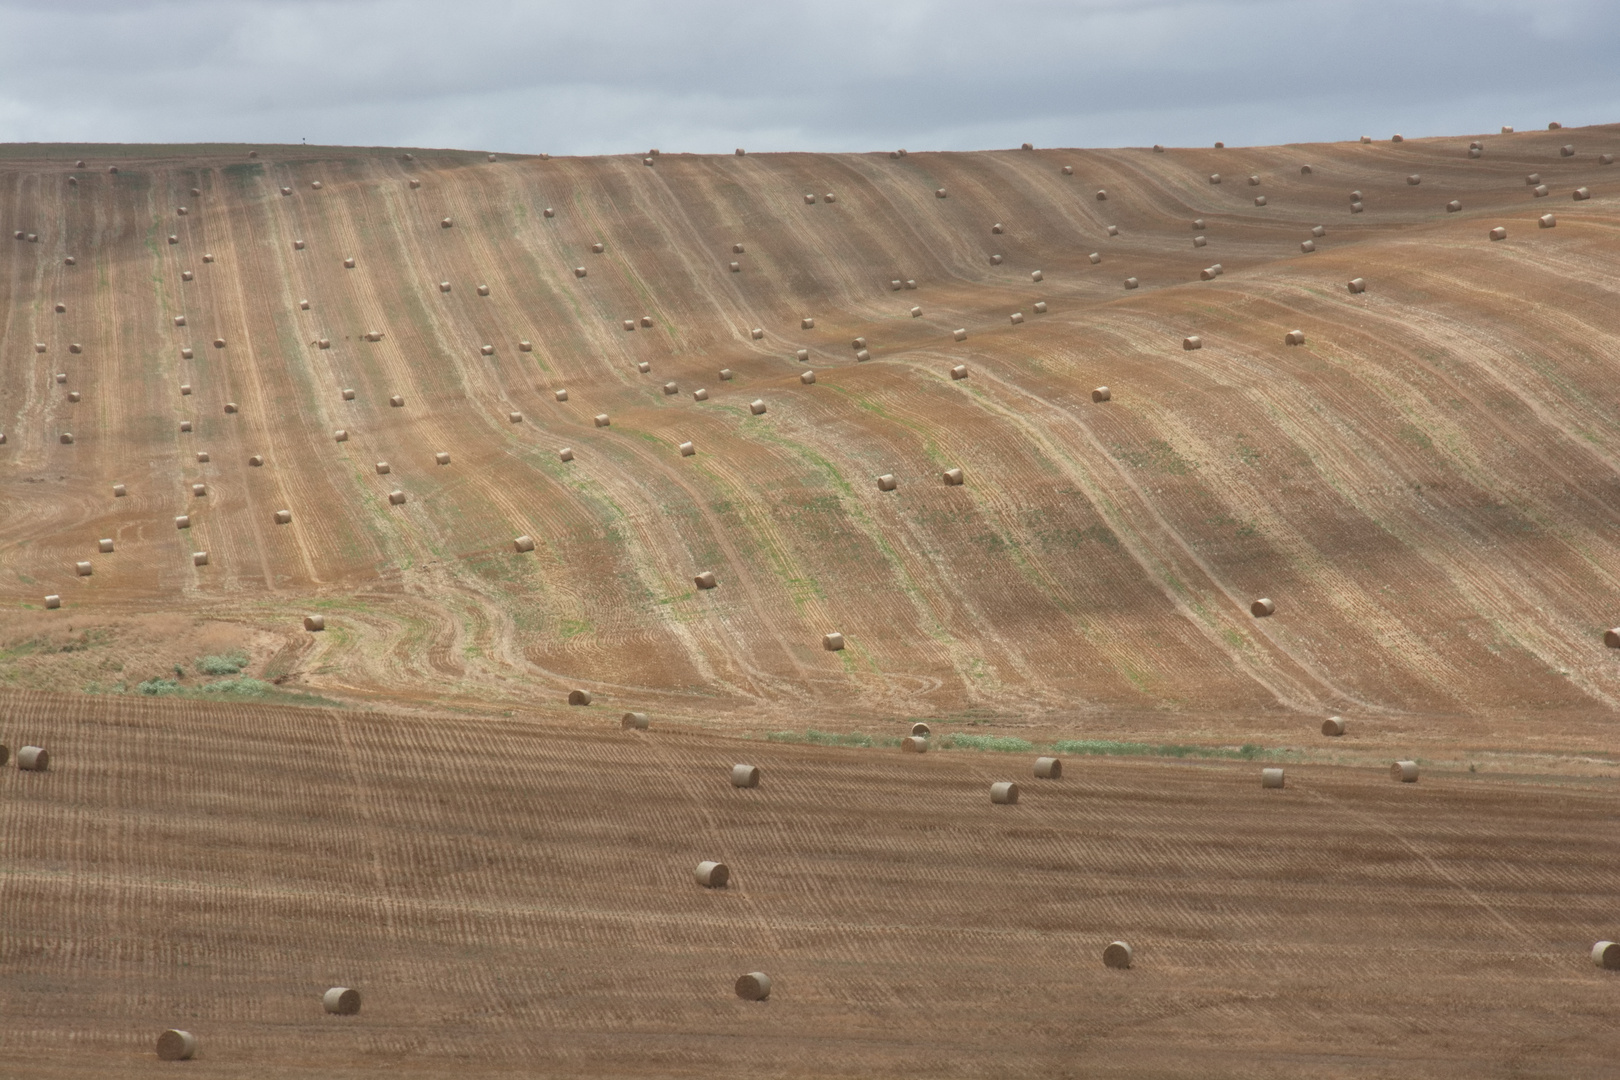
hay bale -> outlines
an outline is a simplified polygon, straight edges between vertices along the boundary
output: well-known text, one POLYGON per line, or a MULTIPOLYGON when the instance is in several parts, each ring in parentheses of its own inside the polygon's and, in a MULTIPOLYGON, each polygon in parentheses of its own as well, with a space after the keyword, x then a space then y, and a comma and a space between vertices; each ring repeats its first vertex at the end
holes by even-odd
POLYGON ((1107 386, 1098 386, 1091 391, 1091 398, 1094 403, 1099 403, 1106 402, 1111 400, 1111 389, 1107 386))
POLYGON ((59 302, 55 304, 54 309, 56 313, 66 313, 66 304, 59 302))
POLYGON ((568 705, 573 706, 589 706, 592 702, 593 696, 590 691, 583 689, 574 689, 569 691, 567 698, 568 705))
POLYGON ((1620 943, 1608 941, 1598 941, 1593 947, 1590 955, 1594 965, 1607 970, 1620 970, 1620 943))
POLYGON ((897 479, 891 474, 882 474, 876 478, 877 487, 882 491, 893 491, 897 489, 897 479))
POLYGON ((281 525, 290 524, 292 519, 290 510, 283 509, 275 511, 274 516, 274 520, 276 524, 281 525))
MULTIPOLYGON (((726 888, 729 878, 729 869, 725 864, 715 861, 703 861, 696 865, 695 880, 702 887, 714 889, 721 889, 726 888)), ((626 713, 626 719, 639 714, 626 713)), ((633 726, 627 723, 622 726, 629 727, 633 726)), ((640 727, 646 727, 644 721, 640 727)))
POLYGON ((1575 150, 1572 144, 1565 144, 1560 149, 1560 156, 1565 157, 1571 157, 1575 155, 1575 150))
POLYGON ((947 199, 947 191, 944 187, 936 189, 935 194, 937 199, 947 199))
POLYGON ((68 395, 68 399, 70 403, 78 403, 81 399, 81 395, 79 391, 71 391, 68 395))
POLYGON ((1055 757, 1043 756, 1037 758, 1034 764, 1034 776, 1038 778, 1051 779, 1060 779, 1062 775, 1062 761, 1055 757))
POLYGON ((1346 722, 1341 716, 1330 716, 1322 723, 1321 732, 1324 736, 1333 737, 1343 736, 1346 732, 1346 722))
POLYGON ((52 610, 59 609, 61 605, 61 600, 59 594, 49 594, 44 599, 45 607, 52 610))
POLYGON ((1544 229, 1556 227, 1556 219, 1553 214, 1549 213, 1541 216, 1538 220, 1538 224, 1540 228, 1544 229))
POLYGON ((1037 269, 1031 272, 1031 278, 1033 282, 1040 282, 1043 280, 1044 276, 1042 271, 1037 269))
POLYGON ((1107 201, 1108 197, 1107 191, 1104 189, 1100 189, 1095 193, 1096 201, 1107 201))
POLYGON ((448 281, 441 281, 439 284, 439 291, 442 293, 449 293, 452 289, 452 284, 448 281))
POLYGON ((260 455, 253 455, 248 460, 248 464, 253 467, 262 467, 264 463, 264 458, 260 455))
POLYGON ((921 317, 923 312, 920 306, 913 306, 909 312, 910 316, 914 318, 921 317))
POLYGON ((727 368, 719 370, 718 377, 723 381, 731 381, 734 377, 734 373, 731 369, 727 368))
POLYGON ((1213 146, 1217 149, 1224 149, 1225 145, 1223 141, 1216 141, 1213 146))
POLYGON ((730 773, 730 779, 732 786, 739 788, 756 788, 760 780, 760 769, 756 766, 744 763, 740 763, 733 766, 730 773))
POLYGON ((566 462, 574 460, 574 453, 570 447, 564 447, 559 449, 558 453, 560 460, 566 462))
POLYGON ((1004 229, 1003 225, 998 222, 992 225, 991 230, 992 234, 999 235, 1003 233, 1004 229))
POLYGON ((196 1037, 189 1032, 178 1029, 168 1029, 161 1033, 156 1044, 156 1055, 161 1060, 168 1061, 189 1060, 194 1056, 198 1043, 196 1037))
POLYGON ((179 429, 182 433, 189 433, 193 430, 191 420, 184 420, 180 422, 179 429))
POLYGON ((1365 292, 1366 287, 1366 283, 1364 279, 1358 277, 1347 283, 1348 291, 1353 294, 1359 294, 1365 292))
POLYGON ((902 281, 898 279, 892 279, 889 284, 891 291, 900 291, 903 287, 902 281))
POLYGON ((998 782, 991 785, 990 794, 991 803, 999 805, 1008 805, 1017 804, 1019 797, 1019 788, 1015 782, 998 782))
POLYGON ((339 443, 348 441, 348 432, 344 429, 338 429, 334 431, 334 440, 339 443))
POLYGON ((551 207, 547 207, 543 209, 543 216, 549 219, 555 217, 555 210, 551 207))
POLYGON ((1495 227, 1489 231, 1489 239, 1494 241, 1507 239, 1507 231, 1502 227, 1495 227))
POLYGON ((1546 197, 1550 194, 1550 189, 1545 185, 1539 185, 1532 189, 1533 197, 1537 198, 1546 197))
POLYGON ((1462 210, 1462 205, 1460 200, 1451 200, 1446 207, 1447 212, 1450 213, 1458 212, 1462 210))
POLYGON ((409 180, 409 186, 413 191, 421 188, 421 180, 413 178, 409 180))
POLYGON ((1135 277, 1129 277, 1124 280, 1124 287, 1128 290, 1139 288, 1139 280, 1135 277))
POLYGON ((532 552, 535 548, 535 543, 532 537, 525 534, 514 538, 514 548, 517 553, 532 552))
POLYGON ((448 229, 453 227, 453 220, 449 216, 442 218, 440 223, 441 228, 448 229))
POLYGON ((749 407, 752 415, 764 415, 767 411, 767 407, 763 400, 756 400, 751 402, 749 407))
POLYGON ((1393 143, 1400 143, 1404 142, 1404 138, 1401 134, 1396 134, 1392 136, 1391 141, 1393 143))
POLYGON ((577 279, 584 279, 587 275, 587 270, 584 266, 574 267, 574 274, 577 279))
POLYGON ((959 328, 953 331, 953 339, 958 342, 965 341, 967 337, 967 333, 965 328, 959 328))
POLYGON ((1015 312, 1010 315, 1010 323, 1014 325, 1020 324, 1024 322, 1024 315, 1020 312, 1015 312))
POLYGON ((1034 303, 1033 307, 1033 311, 1038 314, 1043 314, 1047 312, 1047 304, 1043 301, 1034 303))
POLYGON ((376 463, 375 470, 378 475, 386 475, 391 473, 391 465, 386 461, 380 461, 376 463))
POLYGON ((1350 206, 1350 212, 1353 214, 1361 214, 1364 210, 1364 205, 1360 202, 1353 202, 1350 206))
POLYGON ((93 572, 92 562, 86 561, 80 561, 75 564, 76 575, 82 577, 92 576, 93 572))
POLYGON ((845 640, 843 635, 839 632, 830 632, 823 635, 823 648, 827 651, 842 651, 845 647, 845 640))
POLYGON ((625 712, 621 718, 621 728, 628 730, 647 730, 649 726, 649 719, 647 714, 638 712, 625 712))
POLYGON ((177 515, 174 520, 177 530, 186 530, 190 528, 190 524, 189 515, 177 515))
POLYGON ((1194 236, 1192 243, 1195 248, 1201 248, 1207 245, 1207 239, 1204 235, 1194 236))
POLYGON ((1124 941, 1116 941, 1109 944, 1105 949, 1103 955, 1103 961, 1106 967, 1114 969, 1130 969, 1133 962, 1133 947, 1124 941))
POLYGON ((764 336, 764 332, 762 328, 755 327, 750 332, 751 338, 754 340, 761 340, 764 336))
POLYGON ((1275 613, 1275 602, 1269 598, 1259 598, 1252 602, 1250 607, 1251 615, 1256 618, 1269 617, 1275 613))
POLYGON ((1183 344, 1184 351, 1189 351, 1201 349, 1203 344, 1200 336, 1194 335, 1185 338, 1183 344))
POLYGON ((322 182, 317 180, 318 181, 312 181, 310 187, 311 185, 312 190, 322 190, 322 182))
POLYGON ((1392 780, 1403 783, 1414 783, 1418 781, 1419 775, 1419 769, 1416 761, 1406 760, 1400 760, 1392 763, 1390 770, 1392 780))
POLYGON ((1261 773, 1262 788, 1271 789, 1281 789, 1285 787, 1284 769, 1280 768, 1262 768, 1261 773))
MULTIPOLYGON (((71 256, 64 258, 65 265, 70 266, 76 266, 76 258, 71 256)), ((185 280, 191 280, 188 276, 185 280)))
POLYGON ((1575 189, 1572 193, 1573 201, 1585 201, 1591 198, 1589 189, 1584 186, 1575 189))
POLYGON ((527 353, 532 351, 533 347, 531 342, 527 340, 519 340, 518 345, 519 351, 527 353))
POLYGON ((303 617, 303 623, 304 629, 308 632, 320 632, 325 630, 325 626, 324 615, 317 614, 313 615, 307 615, 303 617))
POLYGON ((636 328, 635 320, 627 319, 622 321, 622 327, 627 332, 633 332, 636 328))
POLYGON ((1542 182, 1539 173, 1532 173, 1527 174, 1525 182, 1527 187, 1534 187, 1542 182))
POLYGON ((1482 149, 1478 147, 1471 147, 1468 152, 1468 156, 1473 159, 1481 158, 1482 154, 1482 149))
POLYGON ((98 551, 101 553, 112 553, 114 550, 114 540, 110 538, 103 538, 98 541, 98 551))
POLYGON ((208 565, 209 561, 209 557, 207 552, 194 552, 192 557, 194 566, 199 567, 208 565))
POLYGON ((1222 179, 1220 173, 1213 173, 1209 175, 1208 182, 1213 185, 1218 185, 1222 183, 1222 179))
POLYGON ((391 396, 389 400, 390 406, 396 408, 403 408, 405 403, 402 396, 397 394, 391 396))
POLYGON ((823 201, 826 203, 831 204, 836 202, 836 194, 828 192, 823 197, 823 201))
POLYGON ((325 992, 322 999, 324 1011, 329 1014, 344 1015, 356 1015, 361 1009, 361 996, 357 990, 345 987, 332 987, 325 992))
POLYGON ((1254 197, 1254 205, 1257 207, 1263 207, 1267 205, 1267 196, 1263 195, 1254 197))
POLYGON ((300 239, 295 239, 293 243, 295 250, 305 250, 306 246, 306 242, 300 239))
POLYGON ((1500 128, 1501 134, 1510 134, 1514 133, 1514 127, 1510 125, 1505 125, 1500 128))
POLYGON ((741 268, 739 262, 733 261, 729 263, 729 270, 734 273, 740 273, 741 268))
POLYGON ((813 329, 815 325, 814 318, 812 317, 803 317, 801 320, 801 329, 808 330, 813 329))
POLYGON ((306 299, 301 299, 299 302, 300 310, 309 310, 309 301, 306 299))
POLYGON ((813 385, 816 381, 816 376, 814 370, 808 370, 801 373, 800 378, 801 383, 805 385, 813 385))
POLYGON ((913 279, 906 279, 904 282, 904 288, 908 290, 914 290, 918 287, 917 282, 913 279))
POLYGON ((1296 346, 1305 344, 1305 335, 1303 331, 1299 330, 1290 330, 1285 335, 1285 345, 1296 346))
POLYGON ((870 358, 870 352, 865 349, 855 352, 855 359, 859 362, 867 362, 870 358))
POLYGON ((924 736, 914 734, 903 738, 900 745, 902 752, 919 754, 928 752, 929 747, 929 740, 924 736))
POLYGON ((559 389, 553 392, 555 400, 559 402, 567 402, 569 399, 569 393, 567 389, 559 389))
POLYGON ((711 590, 717 588, 717 580, 715 574, 711 571, 704 571, 694 576, 694 583, 699 590, 711 590))
POLYGON ((239 405, 234 402, 226 402, 222 410, 227 414, 235 414, 239 412, 239 405))
POLYGON ((1314 253, 1316 249, 1315 244, 1313 240, 1306 240, 1301 242, 1300 249, 1302 253, 1314 253))
POLYGON ((478 296, 485 297, 490 296, 490 287, 486 284, 480 284, 476 286, 476 292, 478 296))
POLYGON ((434 455, 436 463, 442 466, 450 464, 451 460, 450 454, 446 452, 438 452, 434 455))
POLYGON ((282 186, 280 189, 280 193, 284 196, 289 196, 293 193, 293 189, 289 186, 282 186))
POLYGON ((814 193, 806 193, 804 196, 804 201, 806 205, 814 205, 816 200, 814 193))
POLYGON ((389 493, 389 501, 391 505, 404 505, 407 501, 407 495, 401 490, 396 489, 389 493))
POLYGON ((664 395, 671 396, 675 395, 679 392, 677 383, 673 382, 667 382, 662 388, 664 395))
POLYGON ((607 414, 597 414, 593 419, 594 425, 598 428, 605 428, 611 426, 611 420, 607 414))
POLYGON ((509 422, 514 424, 523 423, 523 415, 517 411, 511 411, 508 415, 509 422))
POLYGON ((1309 165, 1302 165, 1299 171, 1301 175, 1313 175, 1313 168, 1309 165))
POLYGON ((679 444, 678 448, 679 452, 682 457, 694 456, 696 451, 694 443, 690 441, 686 441, 679 444))
POLYGON ((1107 235, 1111 237, 1117 237, 1119 234, 1119 230, 1117 226, 1113 225, 1108 225, 1105 230, 1107 235))
POLYGON ((356 260, 352 257, 347 257, 343 260, 343 264, 346 269, 354 269, 356 266, 356 260))
POLYGON ((754 1001, 763 1001, 769 997, 771 990, 771 981, 768 975, 762 972, 752 972, 739 978, 734 987, 736 995, 743 1000, 754 1001))
POLYGON ((693 392, 693 396, 696 401, 704 401, 708 400, 709 395, 707 390, 704 388, 700 388, 693 392))
POLYGON ((950 468, 942 472, 942 481, 947 486, 963 486, 964 482, 964 476, 961 468, 950 468))
POLYGON ((1612 165, 1615 159, 1613 154, 1600 154, 1598 161, 1600 165, 1612 165))
POLYGON ((1160 144, 1154 144, 1152 151, 1156 153, 1165 153, 1165 148, 1160 144))
POLYGON ((988 257, 992 265, 1000 265, 1004 261, 1002 256, 999 254, 993 254, 988 257))
POLYGON ((179 239, 176 235, 170 234, 167 239, 170 245, 176 245, 179 243, 179 239))
POLYGON ((343 400, 348 401, 355 399, 356 393, 354 389, 350 388, 343 388, 341 391, 341 396, 343 400))
POLYGON ((181 396, 188 396, 192 394, 193 390, 191 384, 181 384, 180 389, 181 396))
POLYGON ((480 347, 480 353, 485 356, 490 356, 494 354, 495 350, 493 344, 485 344, 480 347))
POLYGON ((214 262, 214 256, 210 253, 205 253, 203 256, 204 263, 210 264, 214 262))

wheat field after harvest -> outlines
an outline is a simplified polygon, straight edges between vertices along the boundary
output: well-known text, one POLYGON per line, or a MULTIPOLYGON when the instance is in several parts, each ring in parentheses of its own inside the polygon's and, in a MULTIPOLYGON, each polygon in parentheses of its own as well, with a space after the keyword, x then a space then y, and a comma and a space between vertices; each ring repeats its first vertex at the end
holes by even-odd
MULTIPOLYGON (((598 106, 536 118, 520 86, 463 139, 372 104, 263 112, 233 88, 168 118, 103 86, 59 107, 1 77, 0 255, 0 1075, 287 1077, 1610 1077, 1620 1049, 1620 126, 1588 114, 1477 131, 1440 90, 1428 122, 1358 137, 1298 106, 1223 105, 963 126, 906 97, 893 121, 836 109, 789 139, 766 98, 689 114, 683 60, 658 73, 662 105, 610 86, 598 106)), ((108 47, 139 24, 18 5, 0 20, 69 20, 108 47)), ((266 0, 207 14, 240 32, 306 9, 266 0)), ((449 125, 465 103, 430 87, 412 108, 449 125)), ((248 71, 279 70, 268 31, 242 60, 248 71)), ((935 4, 992 37, 996 16, 935 4)), ((378 40, 404 57, 418 27, 378 40)))

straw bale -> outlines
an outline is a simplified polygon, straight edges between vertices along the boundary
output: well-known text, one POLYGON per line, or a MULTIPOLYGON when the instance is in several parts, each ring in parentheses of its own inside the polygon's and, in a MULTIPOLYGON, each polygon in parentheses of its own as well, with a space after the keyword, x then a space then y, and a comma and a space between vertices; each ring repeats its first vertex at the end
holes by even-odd
POLYGON ((1324 736, 1336 737, 1346 734, 1346 723, 1342 717, 1336 716, 1330 716, 1322 724, 1321 731, 1324 736))
POLYGON ((441 281, 439 284, 439 291, 442 293, 449 293, 452 289, 452 284, 448 281, 441 281))
POLYGON ((332 987, 325 992, 322 999, 324 1011, 329 1014, 344 1015, 355 1015, 360 1011, 361 997, 358 991, 347 987, 332 987))
POLYGON ((1207 239, 1204 235, 1194 236, 1192 243, 1195 248, 1201 248, 1207 245, 1207 239))
POLYGON ((448 465, 451 461, 451 457, 449 453, 440 451, 434 454, 436 463, 440 465, 448 465))
POLYGON ((808 330, 814 328, 815 324, 813 317, 803 317, 801 320, 801 329, 808 330))
POLYGON ((663 393, 667 396, 677 395, 679 391, 678 384, 674 382, 668 382, 662 387, 663 393))
POLYGON ((728 368, 722 369, 717 374, 722 381, 730 381, 734 378, 734 374, 732 370, 728 368))
POLYGON ((571 706, 588 706, 592 703, 593 697, 592 693, 588 690, 582 689, 571 689, 567 696, 567 703, 571 706))
POLYGON ((1275 613, 1275 602, 1269 598, 1259 598, 1252 602, 1250 606, 1251 616, 1258 618, 1269 617, 1275 613))
POLYGON ((711 590, 717 588, 717 582, 715 574, 710 571, 703 571, 694 576, 694 580, 696 587, 700 590, 711 590))
POLYGON ((734 987, 736 995, 744 1000, 753 1001, 762 1001, 769 997, 771 990, 771 981, 768 975, 762 972, 752 972, 739 978, 734 987))
POLYGON ((1598 159, 1599 165, 1612 165, 1615 159, 1613 154, 1601 154, 1598 159))
POLYGON ((520 340, 518 343, 519 352, 532 352, 533 347, 531 342, 527 340, 520 340))
POLYGON ((1254 205, 1258 207, 1263 207, 1267 205, 1267 196, 1261 195, 1254 198, 1254 205))
POLYGON ((1031 279, 1035 282, 1040 282, 1044 279, 1044 275, 1042 271, 1037 269, 1031 272, 1031 279))
POLYGON ((914 736, 927 737, 931 735, 931 728, 929 724, 925 722, 919 721, 913 723, 909 733, 914 736))
POLYGON ((1489 231, 1489 239, 1494 241, 1507 239, 1507 231, 1502 227, 1495 227, 1489 231))
POLYGON ((1220 173, 1212 173, 1208 178, 1208 182, 1213 185, 1217 185, 1222 183, 1222 179, 1220 173))
POLYGON ((1533 197, 1537 198, 1546 197, 1550 194, 1550 189, 1545 185, 1538 185, 1533 189, 1533 197))
POLYGON ((1575 155, 1575 150, 1572 144, 1565 144, 1560 149, 1560 155, 1563 157, 1571 157, 1575 155))
MULTIPOLYGON (((729 878, 729 869, 725 864, 715 861, 701 861, 695 869, 695 880, 701 886, 706 888, 721 889, 726 888, 729 878)), ((631 728, 638 726, 628 722, 622 722, 622 727, 631 728)), ((626 721, 630 718, 641 714, 627 713, 625 717, 626 721)), ((645 723, 638 725, 644 729, 645 723)))
POLYGON ((1306 240, 1301 242, 1300 249, 1302 253, 1313 253, 1316 249, 1315 244, 1313 240, 1306 240))
POLYGON ((1301 175, 1313 175, 1313 168, 1309 165, 1302 165, 1299 171, 1301 175))
POLYGON ((375 466, 376 473, 380 475, 391 474, 391 465, 386 461, 378 461, 375 466))
POLYGON ((407 501, 407 495, 401 490, 396 489, 389 493, 389 500, 391 505, 404 505, 407 501))
POLYGON ((311 632, 319 632, 325 630, 325 626, 324 615, 315 614, 317 615, 307 615, 303 617, 303 624, 306 631, 311 632))
POLYGON ((639 361, 637 364, 637 368, 640 373, 650 373, 650 364, 645 361, 639 361))
POLYGON ((76 575, 82 577, 92 576, 93 572, 93 567, 91 562, 87 561, 80 561, 75 564, 76 575))
POLYGON ((805 385, 810 385, 816 383, 816 376, 814 370, 808 370, 801 373, 800 378, 801 383, 805 385))
POLYGON ((761 415, 767 412, 767 407, 763 400, 756 400, 750 403, 750 411, 752 415, 761 415))
POLYGON ((638 712, 625 712, 621 718, 621 728, 628 730, 647 730, 649 726, 649 719, 647 714, 638 712))
POLYGON ((1575 189, 1572 193, 1572 197, 1574 201, 1585 201, 1590 199, 1591 195, 1587 187, 1583 186, 1575 189))
POLYGON ((1281 789, 1285 787, 1285 777, 1283 768, 1270 767, 1261 769, 1262 788, 1268 788, 1281 789))
POLYGON ((521 412, 517 411, 509 411, 508 416, 509 422, 514 424, 523 423, 523 416, 521 412))
POLYGON ((897 479, 891 474, 882 474, 876 478, 877 487, 882 491, 893 491, 897 489, 897 479))
POLYGON ((226 346, 226 341, 222 338, 215 338, 212 343, 213 347, 217 349, 224 349, 226 346))
POLYGON ((1394 143, 1400 143, 1404 142, 1404 138, 1401 134, 1393 135, 1391 141, 1394 143))
POLYGON ((301 310, 309 310, 310 305, 308 299, 300 299, 299 304, 301 310))
POLYGON ((68 399, 70 403, 78 403, 81 399, 81 395, 79 391, 70 391, 68 395, 68 399))
POLYGON ((1297 346, 1305 343, 1305 335, 1303 331, 1299 330, 1290 330, 1285 335, 1285 345, 1297 346))
POLYGON ((920 306, 913 306, 908 313, 914 318, 920 317, 923 313, 920 306))
POLYGON ((1539 227, 1545 229, 1555 227, 1557 223, 1554 215, 1550 213, 1541 216, 1538 220, 1539 227))
POLYGON ((167 1061, 190 1060, 194 1055, 198 1045, 196 1037, 189 1032, 178 1029, 168 1029, 161 1033, 155 1046, 158 1059, 167 1061))
POLYGON ((967 334, 965 328, 959 328, 953 331, 953 339, 958 342, 966 340, 967 334))
POLYGON ((1312 236, 1318 238, 1325 236, 1325 228, 1320 225, 1312 226, 1311 232, 1312 236))
POLYGON ((1360 278, 1356 278, 1347 283, 1348 291, 1354 294, 1364 293, 1366 287, 1365 279, 1360 278))
POLYGON ((310 186, 314 190, 322 190, 322 181, 313 181, 310 186))
POLYGON ((913 279, 906 279, 904 282, 905 289, 910 290, 914 290, 918 287, 917 282, 913 279))
POLYGON ((1594 965, 1607 970, 1620 970, 1620 943, 1608 941, 1598 941, 1593 947, 1590 955, 1594 965))
POLYGON ((1020 793, 1018 784, 1014 782, 996 782, 991 785, 990 793, 991 803, 1001 805, 1012 805, 1018 802, 1020 793))
POLYGON ((611 420, 607 414, 598 414, 593 419, 594 425, 598 428, 605 428, 611 426, 611 420))
POLYGON ((1024 322, 1024 315, 1020 312, 1015 312, 1010 315, 1010 322, 1015 325, 1020 324, 1024 322))
POLYGON ((334 438, 336 442, 346 442, 348 439, 348 432, 344 429, 338 429, 334 431, 334 438))
POLYGON ((493 344, 485 344, 480 347, 480 351, 482 355, 487 356, 493 355, 495 351, 493 344))
POLYGON ((1074 171, 1072 166, 1066 166, 1068 165, 1062 167, 1061 171, 1063 175, 1073 175, 1074 171))
POLYGON ((1139 287, 1139 280, 1135 277, 1129 277, 1124 280, 1124 287, 1127 289, 1135 289, 1139 287))
POLYGON ((756 788, 759 784, 761 773, 758 767, 744 763, 734 764, 730 774, 731 785, 738 788, 756 788))
POLYGON ((993 254, 988 257, 992 265, 1000 265, 1004 261, 1002 256, 999 254, 993 254))
POLYGON ((1108 225, 1105 230, 1107 235, 1111 237, 1117 237, 1119 234, 1119 230, 1117 226, 1113 225, 1108 225))
POLYGON ((1184 338, 1183 347, 1185 351, 1189 351, 1201 349, 1203 344, 1200 336, 1193 335, 1184 338))
POLYGON ((911 735, 901 740, 901 751, 909 753, 926 753, 929 748, 929 741, 925 736, 911 735))
POLYGON ((1034 777, 1048 779, 1060 779, 1062 775, 1062 761, 1056 757, 1042 756, 1035 760, 1033 771, 1034 777))
POLYGON ((944 187, 936 189, 935 194, 936 198, 943 199, 947 198, 947 191, 944 187))
POLYGON ((60 595, 56 594, 49 594, 44 599, 45 607, 52 610, 59 609, 61 605, 60 595))
POLYGON ((175 517, 175 523, 177 530, 185 530, 190 528, 190 522, 189 515, 180 515, 175 517))
POLYGON ((1402 783, 1414 783, 1418 781, 1419 775, 1419 769, 1416 761, 1406 760, 1400 760, 1392 763, 1390 771, 1392 779, 1402 783))
POLYGON ((1104 189, 1098 189, 1095 195, 1097 201, 1107 201, 1108 197, 1107 191, 1104 189))
POLYGON ((804 202, 808 205, 814 205, 816 200, 814 193, 808 193, 804 195, 804 202))
POLYGON ((584 279, 587 275, 587 270, 584 266, 574 267, 574 273, 577 279, 584 279))
POLYGON ((253 455, 248 460, 248 464, 252 467, 262 467, 264 463, 264 459, 262 455, 253 455))
POLYGON ((947 486, 963 486, 965 481, 962 468, 950 468, 942 472, 942 481, 947 486))
POLYGON ((739 273, 741 268, 739 262, 734 261, 729 263, 730 272, 739 273))
POLYGON ((519 553, 530 552, 534 551, 535 545, 533 538, 525 534, 514 538, 514 550, 519 553))
POLYGON ((564 447, 558 450, 559 459, 565 462, 574 460, 574 453, 570 447, 564 447))
POLYGON ((409 187, 414 190, 421 188, 421 180, 413 178, 409 180, 409 187))
POLYGON ((824 650, 829 651, 842 651, 845 647, 845 640, 843 634, 835 631, 824 634, 823 641, 824 650))
POLYGON ((650 328, 654 326, 654 321, 650 315, 643 315, 640 319, 640 325, 644 328, 650 328))
POLYGON ((194 566, 199 567, 208 565, 209 561, 209 557, 207 552, 194 552, 192 557, 194 566))
POLYGON ((693 392, 694 399, 698 401, 704 401, 708 400, 709 395, 707 390, 703 388, 699 388, 693 392))
POLYGON ((555 214, 554 208, 550 207, 546 207, 543 211, 543 216, 546 218, 554 218, 555 214))
POLYGON ((685 457, 690 456, 694 456, 696 452, 694 443, 690 441, 679 443, 678 449, 681 456, 685 457))
POLYGON ((751 338, 754 340, 761 340, 764 336, 764 332, 762 328, 755 327, 750 332, 751 338))
POLYGON ((1115 941, 1106 947, 1103 954, 1103 961, 1106 967, 1114 969, 1130 969, 1133 962, 1133 949, 1128 943, 1121 941, 1115 941))
POLYGON ((1094 403, 1099 403, 1106 402, 1111 400, 1111 389, 1107 386, 1097 386, 1091 393, 1091 397, 1094 403))
POLYGON ((291 510, 281 509, 274 512, 274 520, 276 524, 281 525, 290 524, 292 519, 291 510))
POLYGON ((1030 151, 1034 149, 1032 143, 1028 142, 1024 142, 1021 147, 1021 149, 1026 151, 1030 151))
POLYGON ((902 289, 903 285, 902 281, 898 279, 894 279, 889 282, 891 291, 899 291, 902 289))
POLYGON ((114 550, 114 540, 110 538, 98 539, 98 553, 112 553, 114 550))
POLYGON ((1043 314, 1047 312, 1047 304, 1043 301, 1038 301, 1033 306, 1033 311, 1038 314, 1043 314))
POLYGON ((180 422, 179 429, 182 433, 188 433, 192 431, 192 422, 189 420, 184 420, 180 422))
POLYGON ((823 199, 825 203, 831 204, 836 202, 836 194, 828 192, 824 195, 823 199))

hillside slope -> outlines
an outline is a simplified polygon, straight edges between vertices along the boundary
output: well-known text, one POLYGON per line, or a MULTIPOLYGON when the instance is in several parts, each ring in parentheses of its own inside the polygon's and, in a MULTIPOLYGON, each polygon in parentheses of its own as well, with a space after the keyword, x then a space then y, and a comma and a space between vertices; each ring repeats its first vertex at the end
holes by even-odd
POLYGON ((1614 191, 1620 126, 1486 137, 1476 159, 1467 138, 1251 149, 1079 151, 562 159, 330 148, 8 148, 0 161, 0 568, 6 647, 0 685, 131 686, 190 658, 186 627, 206 622, 254 655, 253 671, 329 695, 509 708, 559 707, 569 687, 590 688, 600 704, 751 723, 895 715, 994 716, 1248 736, 1328 710, 1375 718, 1439 717, 1446 732, 1555 716, 1559 745, 1602 745, 1620 693, 1601 631, 1620 619, 1620 223, 1614 191), (300 617, 319 611, 329 630, 307 635, 300 617))

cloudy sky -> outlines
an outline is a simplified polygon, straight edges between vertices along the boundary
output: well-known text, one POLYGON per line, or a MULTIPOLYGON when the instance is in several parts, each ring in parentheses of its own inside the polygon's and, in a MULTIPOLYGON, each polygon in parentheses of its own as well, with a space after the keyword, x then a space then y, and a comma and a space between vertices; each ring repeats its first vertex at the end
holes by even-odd
POLYGON ((269 142, 428 146, 565 154, 665 151, 965 149, 1018 145, 1262 144, 1375 136, 1454 134, 1620 120, 1620 0, 799 0, 179 0, 0 0, 0 141, 269 142))

